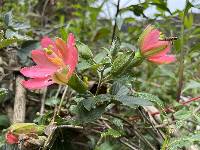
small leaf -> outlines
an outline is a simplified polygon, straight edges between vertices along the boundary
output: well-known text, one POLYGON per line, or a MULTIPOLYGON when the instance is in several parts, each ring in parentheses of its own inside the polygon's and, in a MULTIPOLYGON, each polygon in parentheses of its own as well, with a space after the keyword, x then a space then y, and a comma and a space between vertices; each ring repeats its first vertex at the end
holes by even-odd
POLYGON ((4 21, 7 26, 11 26, 13 24, 13 20, 12 11, 7 12, 4 16, 4 21))
POLYGON ((115 38, 112 43, 110 50, 112 57, 112 59, 113 57, 114 59, 117 54, 119 52, 121 43, 119 37, 115 37, 115 38))
POLYGON ((133 94, 135 95, 133 96, 140 98, 148 100, 152 102, 162 108, 163 108, 163 102, 156 96, 148 93, 138 92, 133 94))
POLYGON ((137 106, 152 106, 153 104, 149 101, 148 100, 137 97, 125 95, 121 95, 123 96, 115 96, 115 100, 119 101, 120 102, 124 105, 131 107, 135 108, 133 107, 137 106))
POLYGON ((85 108, 89 111, 94 108, 95 108, 96 103, 94 99, 95 98, 90 98, 82 100, 82 103, 85 108))
POLYGON ((108 37, 108 36, 110 32, 111 31, 107 28, 103 27, 103 28, 98 29, 95 34, 92 40, 92 41, 96 42, 97 40, 102 39, 108 37))
POLYGON ((80 42, 76 42, 78 43, 76 44, 79 54, 82 58, 87 59, 93 58, 93 56, 92 52, 87 45, 84 44, 80 42))
POLYGON ((105 111, 105 107, 107 106, 103 105, 98 106, 94 109, 92 109, 89 111, 86 109, 85 108, 82 103, 79 103, 78 106, 77 112, 78 110, 77 118, 77 122, 83 124, 81 123, 86 123, 94 121, 100 118, 105 111))
POLYGON ((112 86, 110 90, 110 92, 112 95, 116 95, 120 96, 123 95, 127 95, 129 91, 128 86, 127 88, 124 84, 123 86, 120 82, 115 81, 112 86))
POLYGON ((60 99, 59 98, 51 97, 52 98, 48 98, 45 102, 46 105, 50 106, 54 106, 60 102, 60 99))
POLYGON ((121 135, 121 133, 116 130, 112 129, 109 129, 105 132, 101 133, 101 137, 104 137, 111 136, 115 138, 119 138, 121 135))

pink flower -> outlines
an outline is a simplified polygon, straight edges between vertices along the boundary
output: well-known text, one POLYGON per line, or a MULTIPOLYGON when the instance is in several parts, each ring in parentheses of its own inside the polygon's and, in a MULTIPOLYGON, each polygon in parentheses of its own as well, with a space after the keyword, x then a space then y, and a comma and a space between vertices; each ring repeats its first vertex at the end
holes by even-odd
POLYGON ((30 79, 22 82, 23 86, 29 89, 40 89, 45 87, 54 83, 62 84, 66 84, 73 73, 78 62, 78 52, 76 47, 75 46, 75 41, 74 37, 72 33, 71 32, 68 36, 67 44, 62 39, 58 38, 54 41, 47 37, 44 37, 41 41, 41 49, 34 50, 31 52, 32 58, 36 65, 31 67, 25 67, 20 70, 20 71, 24 76, 32 78, 30 79))
POLYGON ((10 144, 17 144, 18 142, 18 136, 13 134, 9 131, 8 131, 5 136, 6 140, 7 143, 10 144))
POLYGON ((160 39, 161 37, 161 32, 154 27, 155 26, 148 25, 141 35, 139 39, 139 46, 141 54, 149 61, 158 64, 167 64, 175 61, 176 60, 174 55, 169 55, 166 53, 170 52, 170 49, 171 45, 170 41, 165 41, 160 39))

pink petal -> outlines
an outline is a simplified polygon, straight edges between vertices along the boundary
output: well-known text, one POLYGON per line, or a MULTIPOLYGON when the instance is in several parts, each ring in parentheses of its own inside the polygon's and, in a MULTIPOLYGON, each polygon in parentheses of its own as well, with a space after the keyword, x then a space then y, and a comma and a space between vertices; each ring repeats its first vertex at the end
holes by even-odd
POLYGON ((67 44, 68 50, 69 48, 70 56, 71 56, 69 60, 68 59, 69 68, 70 66, 69 71, 67 77, 67 78, 72 75, 73 71, 74 71, 76 66, 78 62, 78 51, 76 47, 75 46, 75 39, 73 34, 71 32, 68 36, 67 44))
POLYGON ((76 47, 75 46, 75 39, 73 34, 71 32, 68 36, 67 45, 62 39, 58 38, 57 38, 55 42, 58 49, 62 55, 65 63, 67 66, 68 64, 69 70, 67 74, 67 80, 70 77, 75 69, 76 66, 78 62, 78 52, 76 47))
POLYGON ((46 36, 47 37, 43 37, 40 44, 41 44, 42 48, 48 48, 50 44, 51 46, 52 44, 53 48, 52 50, 59 56, 59 53, 56 47, 56 46, 55 42, 48 37, 46 36))
POLYGON ((162 55, 164 56, 156 57, 149 57, 148 60, 154 63, 159 64, 167 64, 175 61, 176 59, 174 55, 162 55))
POLYGON ((50 45, 55 46, 55 42, 48 37, 46 36, 42 38, 41 43, 42 48, 46 48, 50 45))
POLYGON ((34 89, 41 89, 48 86, 49 85, 53 84, 54 83, 50 77, 45 77, 47 78, 40 78, 30 79, 26 81, 22 81, 22 85, 26 88, 33 90, 34 89))
POLYGON ((42 50, 34 50, 31 52, 33 61, 39 66, 44 67, 52 68, 53 69, 57 69, 57 66, 51 62, 49 60, 46 56, 45 52, 42 50))
POLYGON ((170 53, 171 44, 168 44, 167 48, 166 48, 163 50, 159 52, 158 53, 151 56, 152 58, 155 57, 160 57, 167 54, 169 51, 170 53))
POLYGON ((145 49, 149 46, 156 43, 157 42, 158 42, 160 35, 160 31, 156 29, 153 29, 152 31, 147 34, 144 38, 143 43, 141 49, 145 49))
MULTIPOLYGON (((160 47, 164 47, 162 46, 166 47, 170 44, 169 43, 168 41, 156 41, 158 42, 148 45, 145 49, 141 49, 141 52, 144 53, 152 50, 160 47)), ((159 52, 160 54, 161 52, 165 54, 166 53, 171 49, 165 49, 164 52, 162 51, 159 52)))
POLYGON ((56 73, 56 69, 49 68, 45 67, 37 66, 33 66, 31 67, 25 67, 20 70, 20 71, 24 76, 32 78, 37 78, 46 77, 53 74, 55 71, 56 73))

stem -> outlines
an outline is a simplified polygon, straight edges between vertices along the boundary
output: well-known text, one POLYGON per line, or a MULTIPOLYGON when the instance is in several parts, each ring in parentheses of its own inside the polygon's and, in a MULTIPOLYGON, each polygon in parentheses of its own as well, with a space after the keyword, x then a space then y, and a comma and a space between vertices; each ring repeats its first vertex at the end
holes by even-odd
MULTIPOLYGON (((183 43, 184 45, 184 29, 185 15, 186 17, 185 11, 182 18, 181 34, 181 45, 180 60, 179 65, 178 78, 179 78, 177 91, 177 95, 176 99, 178 103, 179 102, 182 90, 183 84, 183 80, 184 64, 184 55, 185 53, 183 43)), ((186 0, 186 6, 188 2, 188 1, 189 0, 186 0)))
POLYGON ((120 0, 118 0, 117 6, 117 10, 115 16, 115 21, 112 34, 112 39, 111 43, 112 43, 114 39, 116 34, 117 22, 117 17, 120 9, 119 8, 120 4, 120 0))
POLYGON ((57 115, 59 115, 62 105, 64 99, 67 92, 68 86, 66 85, 61 99, 57 112, 57 115))
POLYGON ((165 138, 162 133, 161 133, 159 129, 155 128, 155 126, 148 117, 145 112, 144 112, 142 107, 139 107, 138 109, 143 118, 150 124, 157 135, 159 135, 164 141, 165 138))
POLYGON ((47 86, 44 90, 42 97, 41 102, 40 115, 42 116, 44 114, 45 106, 45 101, 47 90, 47 86))

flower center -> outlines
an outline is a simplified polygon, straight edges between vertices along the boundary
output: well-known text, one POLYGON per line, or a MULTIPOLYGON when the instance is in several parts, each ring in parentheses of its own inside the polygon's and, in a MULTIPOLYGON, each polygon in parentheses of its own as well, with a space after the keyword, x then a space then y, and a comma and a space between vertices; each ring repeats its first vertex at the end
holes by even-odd
POLYGON ((54 48, 53 45, 49 45, 46 49, 45 47, 44 50, 46 53, 46 55, 49 60, 50 61, 56 65, 60 67, 65 67, 65 64, 62 58, 55 53, 53 49, 54 48))

